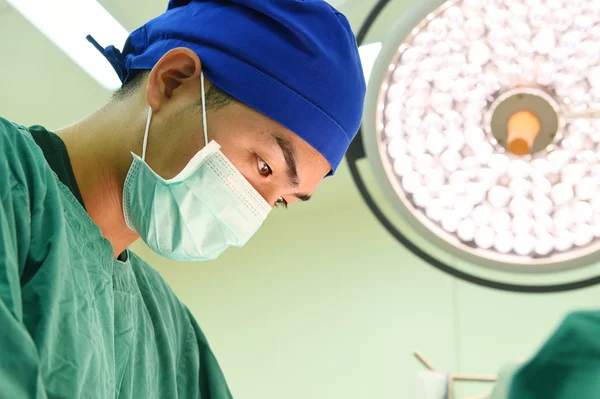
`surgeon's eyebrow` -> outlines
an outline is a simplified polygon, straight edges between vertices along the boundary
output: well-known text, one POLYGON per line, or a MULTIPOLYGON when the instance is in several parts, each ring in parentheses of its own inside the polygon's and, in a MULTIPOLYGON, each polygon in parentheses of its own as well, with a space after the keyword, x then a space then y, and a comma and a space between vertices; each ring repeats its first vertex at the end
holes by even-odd
MULTIPOLYGON (((286 163, 287 167, 287 173, 290 183, 293 187, 297 187, 299 184, 299 180, 297 171, 297 167, 295 159, 295 151, 294 147, 292 143, 286 139, 273 134, 273 138, 274 137, 282 153, 286 163)), ((307 194, 294 194, 294 196, 302 201, 307 201, 311 199, 311 195, 307 194)))
POLYGON ((282 153, 286 163, 287 167, 287 173, 290 183, 293 187, 297 187, 299 184, 296 161, 295 160, 295 151, 294 147, 292 143, 286 139, 273 135, 282 153))

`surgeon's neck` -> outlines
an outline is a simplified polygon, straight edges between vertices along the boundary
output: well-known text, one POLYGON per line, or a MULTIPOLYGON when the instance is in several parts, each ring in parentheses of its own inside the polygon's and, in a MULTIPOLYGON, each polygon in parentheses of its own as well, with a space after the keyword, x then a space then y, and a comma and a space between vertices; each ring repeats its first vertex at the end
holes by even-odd
POLYGON ((56 132, 66 145, 76 180, 89 216, 100 228, 104 237, 113 245, 115 258, 140 237, 128 228, 124 219, 122 203, 122 191, 127 172, 132 161, 130 149, 140 148, 145 121, 145 110, 133 101, 109 102, 97 111, 85 118, 56 132), (140 135, 127 133, 132 130, 139 131, 140 135))

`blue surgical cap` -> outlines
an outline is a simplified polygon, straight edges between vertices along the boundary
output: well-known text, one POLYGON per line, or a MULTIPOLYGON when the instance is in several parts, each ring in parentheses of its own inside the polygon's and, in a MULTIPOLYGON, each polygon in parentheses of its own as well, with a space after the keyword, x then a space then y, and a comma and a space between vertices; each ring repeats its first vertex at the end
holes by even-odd
POLYGON ((366 87, 355 37, 345 16, 322 0, 171 0, 165 13, 150 21, 130 34, 121 53, 112 46, 102 49, 124 83, 131 79, 137 70, 150 70, 164 54, 175 47, 186 47, 196 52, 202 62, 205 75, 218 87, 247 105, 291 130, 325 157, 335 172, 359 128, 362 116, 366 87))

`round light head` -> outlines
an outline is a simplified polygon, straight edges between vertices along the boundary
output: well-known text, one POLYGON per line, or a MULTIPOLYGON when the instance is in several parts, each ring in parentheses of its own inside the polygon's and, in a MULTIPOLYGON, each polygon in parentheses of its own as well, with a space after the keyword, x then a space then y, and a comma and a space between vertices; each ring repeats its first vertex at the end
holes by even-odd
POLYGON ((566 114, 600 108, 600 80, 594 70, 600 63, 600 6, 594 1, 522 0, 465 0, 444 3, 428 15, 396 42, 393 50, 383 51, 381 57, 388 57, 385 72, 371 80, 378 84, 375 103, 363 136, 372 163, 383 171, 379 183, 391 188, 389 197, 404 216, 420 226, 416 229, 444 248, 482 264, 515 270, 540 270, 540 265, 570 267, 600 249, 600 123, 584 119, 570 120, 566 114))

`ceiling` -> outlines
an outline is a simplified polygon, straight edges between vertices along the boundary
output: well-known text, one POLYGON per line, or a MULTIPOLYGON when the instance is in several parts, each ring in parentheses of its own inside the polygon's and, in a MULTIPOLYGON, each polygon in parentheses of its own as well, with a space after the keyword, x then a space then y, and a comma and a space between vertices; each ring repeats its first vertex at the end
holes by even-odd
MULTIPOLYGON (((69 124, 97 109, 106 101, 110 93, 101 87, 33 26, 7 4, 5 0, 0 0, 0 54, 10 55, 10 62, 0 62, 0 83, 3 94, 0 98, 0 116, 25 125, 41 124, 53 129, 69 124)), ((164 11, 168 0, 98 0, 127 30, 132 30, 164 11)), ((306 211, 361 203, 346 168, 342 167, 335 179, 327 179, 311 204, 299 207, 306 211)), ((360 25, 376 0, 331 0, 330 2, 346 15, 356 32, 360 25)), ((394 0, 374 28, 369 41, 381 40, 398 14, 409 4, 412 0, 394 0)))
POLYGON ((10 5, 4 0, 0 0, 0 15, 3 14, 7 13, 12 12, 14 11, 10 5))

